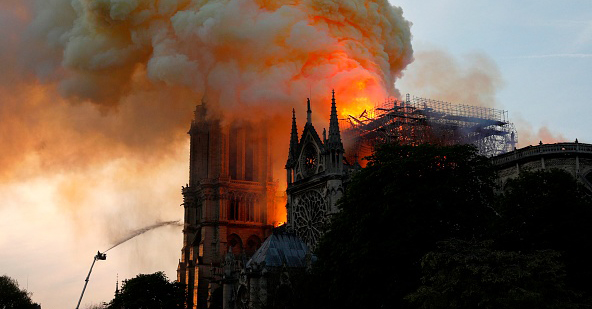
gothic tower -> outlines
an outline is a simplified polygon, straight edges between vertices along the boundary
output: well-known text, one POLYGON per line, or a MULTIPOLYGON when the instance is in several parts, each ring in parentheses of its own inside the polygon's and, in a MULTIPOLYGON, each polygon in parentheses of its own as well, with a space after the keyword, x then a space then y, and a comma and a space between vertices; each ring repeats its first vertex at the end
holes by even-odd
POLYGON ((322 141, 312 123, 311 117, 310 98, 307 103, 307 120, 301 137, 299 140, 295 116, 293 111, 291 138, 288 159, 285 167, 287 171, 287 199, 288 227, 294 231, 309 247, 315 248, 324 227, 328 222, 330 215, 337 212, 336 202, 343 194, 343 183, 346 178, 348 166, 344 165, 344 150, 339 127, 335 96, 335 90, 332 94, 329 133, 328 139, 324 130, 322 141))
POLYGON ((220 283, 214 271, 221 265, 227 252, 232 252, 234 256, 247 258, 254 253, 269 234, 273 225, 274 212, 274 202, 277 185, 273 180, 270 143, 268 134, 263 125, 244 121, 236 121, 228 125, 222 125, 222 121, 208 116, 206 103, 202 101, 195 111, 195 116, 188 133, 190 137, 190 167, 189 184, 182 189, 184 213, 183 246, 177 273, 178 281, 186 284, 188 291, 187 308, 204 309, 209 307, 209 303, 214 301, 214 295, 220 283))

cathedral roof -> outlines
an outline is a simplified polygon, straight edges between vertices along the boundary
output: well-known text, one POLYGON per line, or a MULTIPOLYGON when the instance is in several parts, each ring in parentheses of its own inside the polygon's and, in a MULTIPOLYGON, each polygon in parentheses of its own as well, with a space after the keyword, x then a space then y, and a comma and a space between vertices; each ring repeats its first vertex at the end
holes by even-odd
POLYGON ((284 266, 291 267, 306 267, 306 255, 309 251, 305 243, 295 235, 287 233, 274 233, 268 237, 247 263, 246 266, 248 267, 255 263, 262 265, 264 261, 266 267, 280 267, 284 266))
POLYGON ((323 142, 317 132, 312 123, 311 118, 310 100, 308 100, 307 105, 307 121, 304 127, 301 138, 298 139, 296 123, 295 116, 293 110, 292 130, 291 135, 289 156, 288 160, 286 164, 286 168, 290 168, 295 166, 297 160, 305 145, 308 141, 307 136, 310 135, 312 140, 317 146, 322 153, 325 149, 325 146, 323 142))
POLYGON ((296 153, 297 157, 298 156, 304 147, 307 141, 306 138, 309 133, 311 137, 315 144, 319 147, 321 152, 324 151, 324 144, 321 140, 313 125, 307 123, 304 128, 296 153))

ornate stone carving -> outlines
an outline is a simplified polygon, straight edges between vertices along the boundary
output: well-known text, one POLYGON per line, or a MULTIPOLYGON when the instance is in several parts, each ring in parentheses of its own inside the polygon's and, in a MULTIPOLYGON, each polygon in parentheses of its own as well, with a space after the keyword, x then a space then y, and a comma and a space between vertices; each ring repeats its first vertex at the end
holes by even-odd
POLYGON ((311 190, 306 192, 295 199, 293 213, 294 217, 293 219, 295 232, 300 237, 301 237, 308 246, 313 247, 317 244, 323 231, 324 230, 327 218, 327 202, 318 191, 311 190))

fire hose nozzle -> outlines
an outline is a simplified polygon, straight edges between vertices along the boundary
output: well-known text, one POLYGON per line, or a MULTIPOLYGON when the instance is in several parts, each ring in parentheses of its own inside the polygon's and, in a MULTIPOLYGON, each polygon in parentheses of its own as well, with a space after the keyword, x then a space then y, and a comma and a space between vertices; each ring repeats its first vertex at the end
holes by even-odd
POLYGON ((97 250, 97 255, 95 257, 96 260, 106 260, 106 253, 101 253, 98 251, 97 250))

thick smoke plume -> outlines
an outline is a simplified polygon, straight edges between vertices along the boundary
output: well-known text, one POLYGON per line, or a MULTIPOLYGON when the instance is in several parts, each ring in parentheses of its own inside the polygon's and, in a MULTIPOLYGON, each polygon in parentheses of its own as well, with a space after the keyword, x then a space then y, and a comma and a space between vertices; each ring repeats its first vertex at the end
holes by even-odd
MULTIPOLYGON (((312 96, 313 108, 321 126, 328 117, 330 90, 336 89, 341 114, 360 112, 389 96, 399 95, 393 83, 412 60, 410 23, 403 18, 401 9, 390 5, 387 0, 305 0, 301 1, 225 0, 196 1, 180 0, 25 0, 8 5, 0 22, 0 58, 5 66, 0 87, 3 103, 0 107, 1 129, 0 142, 6 150, 0 153, 0 182, 66 173, 97 174, 117 160, 128 160, 139 170, 159 173, 163 160, 179 160, 179 149, 183 149, 194 106, 204 96, 218 115, 228 119, 240 117, 269 119, 275 142, 277 175, 282 175, 281 168, 286 156, 289 126, 280 126, 289 122, 291 106, 303 116, 305 97, 312 96)), ((77 174, 57 189, 63 205, 77 217, 81 214, 77 209, 88 193, 88 178, 77 174)))
POLYGON ((12 147, 12 153, 0 154, 0 179, 13 176, 16 168, 36 156, 43 170, 74 168, 132 154, 156 159, 183 139, 194 106, 203 95, 226 118, 288 115, 291 107, 303 106, 306 97, 312 96, 316 115, 328 118, 330 89, 336 89, 341 114, 360 112, 389 96, 399 96, 394 83, 412 59, 410 23, 403 18, 401 9, 390 5, 386 0, 339 1, 335 0, 217 0, 203 1, 175 0, 37 0, 26 0, 14 5, 4 28, 0 56, 7 67, 1 94, 7 102, 2 109, 3 125, 8 133, 1 139, 12 147), (22 121, 6 121, 7 114, 22 121), (86 102, 92 102, 96 108, 90 108, 86 102))
POLYGON ((211 0, 207 1, 169 0, 140 1, 136 0, 55 0, 36 2, 36 13, 29 32, 32 37, 45 43, 46 51, 53 59, 41 58, 33 64, 38 73, 56 81, 63 96, 74 100, 88 100, 104 106, 116 106, 146 79, 155 84, 186 86, 199 94, 206 93, 228 110, 243 105, 268 109, 275 105, 291 104, 312 92, 325 94, 332 88, 340 89, 348 99, 371 96, 374 100, 397 94, 393 84, 412 58, 410 24, 402 16, 402 9, 392 6, 385 0, 358 0, 352 1, 330 0, 211 0))

